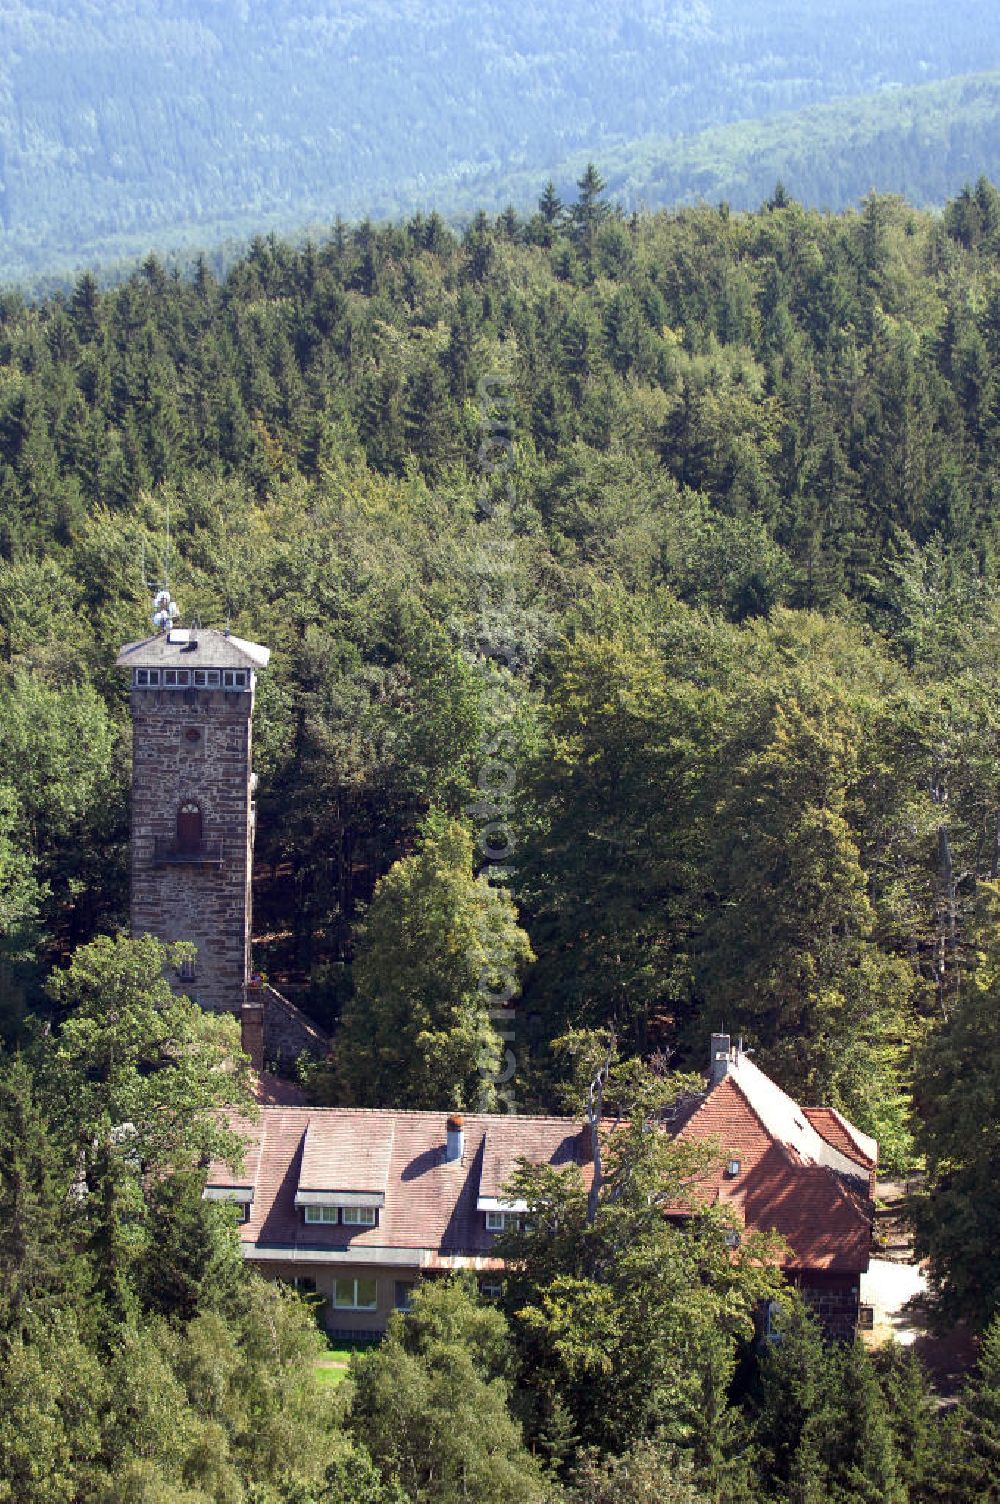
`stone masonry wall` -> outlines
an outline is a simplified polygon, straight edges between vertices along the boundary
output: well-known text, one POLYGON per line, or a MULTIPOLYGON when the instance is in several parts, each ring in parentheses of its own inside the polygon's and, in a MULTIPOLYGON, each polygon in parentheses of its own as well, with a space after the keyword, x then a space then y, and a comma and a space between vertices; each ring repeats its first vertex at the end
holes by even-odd
POLYGON ((825 1276, 818 1271, 804 1274, 796 1281, 803 1296, 817 1317, 827 1337, 836 1341, 852 1341, 858 1329, 860 1297, 860 1276, 825 1276))
POLYGON ((272 987, 266 984, 250 991, 247 997, 260 1000, 263 1005, 263 1049, 265 1064, 274 1065, 279 1071, 288 1071, 302 1053, 318 1057, 324 1057, 329 1049, 329 1040, 298 1008, 272 987))
POLYGON ((133 763, 131 831, 131 928, 133 935, 150 933, 164 940, 191 940, 198 948, 194 979, 173 978, 174 985, 208 1009, 239 1012, 249 968, 253 821, 250 780, 252 693, 217 689, 132 689, 133 763), (213 855, 221 844, 222 864, 158 861, 157 841, 162 851, 176 844, 178 810, 185 801, 195 801, 201 809, 203 848, 213 855))

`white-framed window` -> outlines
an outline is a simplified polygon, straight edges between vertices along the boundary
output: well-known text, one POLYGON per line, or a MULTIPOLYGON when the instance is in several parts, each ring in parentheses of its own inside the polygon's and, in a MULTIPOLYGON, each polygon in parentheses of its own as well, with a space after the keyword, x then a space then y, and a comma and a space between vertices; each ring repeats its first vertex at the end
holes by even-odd
POLYGON ((482 1297, 487 1299, 496 1300, 501 1298, 503 1291, 502 1282, 496 1279, 481 1279, 479 1282, 479 1290, 482 1297))
POLYGON ((191 671, 187 669, 163 669, 163 683, 165 688, 185 688, 190 687, 191 671))
POLYGON ((343 1207, 341 1220, 344 1225, 372 1227, 377 1224, 377 1211, 376 1207, 360 1206, 343 1207))
POLYGON ((208 688, 219 687, 221 680, 221 671, 217 669, 195 669, 193 673, 193 682, 196 687, 208 688))
POLYGON ((249 1201, 243 1201, 241 1200, 234 1203, 237 1214, 237 1222, 240 1224, 246 1224, 250 1222, 251 1204, 249 1201))
POLYGON ((496 1232, 503 1232, 512 1227, 523 1228, 525 1220, 523 1214, 517 1213, 494 1211, 487 1211, 485 1214, 487 1231, 496 1232))
POLYGON ((191 981, 196 979, 196 957, 192 955, 183 956, 177 969, 177 974, 180 980, 191 981))
POLYGON ((246 689, 247 685, 247 670, 223 670, 223 687, 227 689, 246 689))
POLYGON ((136 687, 157 687, 160 682, 160 669, 147 669, 141 668, 134 671, 134 683, 136 687))
POLYGON ((766 1341, 776 1343, 782 1341, 782 1321, 783 1309, 779 1300, 771 1300, 766 1303, 764 1310, 764 1325, 763 1336, 766 1341))
POLYGON ((333 1303, 335 1308, 371 1311, 377 1309, 377 1281, 373 1278, 339 1277, 334 1280, 333 1291, 333 1303))
POLYGON ((305 1223, 310 1224, 336 1224, 339 1220, 339 1208, 334 1206, 305 1206, 305 1223))

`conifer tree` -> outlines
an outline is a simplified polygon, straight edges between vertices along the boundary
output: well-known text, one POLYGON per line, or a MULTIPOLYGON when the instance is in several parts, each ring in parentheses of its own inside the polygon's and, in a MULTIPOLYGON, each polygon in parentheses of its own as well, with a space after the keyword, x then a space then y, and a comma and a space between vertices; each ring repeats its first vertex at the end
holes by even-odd
POLYGON ((830 1389, 824 1443, 830 1504, 906 1504, 906 1489, 898 1474, 895 1444, 887 1407, 868 1353, 859 1339, 831 1353, 829 1375, 830 1389))
POLYGON ((488 1109, 495 1099, 494 1078, 500 1076, 501 1042, 489 1012, 499 997, 507 1008, 518 990, 521 972, 533 957, 527 935, 518 924, 515 908, 506 891, 473 874, 473 841, 468 827, 435 811, 425 821, 414 853, 398 861, 376 887, 355 965, 356 991, 345 1011, 335 1046, 338 1076, 348 1101, 365 1105, 436 1108, 461 1107, 488 1109))
POLYGON ((875 1350, 872 1357, 894 1439, 898 1476, 910 1504, 937 1496, 933 1491, 940 1480, 945 1450, 934 1397, 924 1369, 912 1349, 891 1342, 875 1350))
POLYGON ((38 1099, 33 1073, 25 1057, 16 1055, 0 1063, 0 1329, 9 1332, 24 1331, 35 1320, 42 1320, 59 1305, 82 1312, 91 1277, 76 1247, 80 1221, 76 1168, 71 1157, 50 1129, 38 1099))
POLYGON ((1000 1497, 1000 1314, 989 1325, 982 1337, 975 1373, 966 1386, 957 1409, 958 1439, 961 1451, 958 1471, 964 1504, 996 1504, 1000 1497))
POLYGON ((1000 1158, 1000 1033, 996 1024, 1000 984, 1000 952, 995 941, 996 895, 985 884, 980 887, 981 963, 948 1016, 928 1038, 916 1071, 920 1116, 918 1140, 926 1156, 927 1172, 924 1187, 914 1206, 917 1249, 929 1257, 931 1282, 942 1319, 964 1318, 984 1328, 1000 1306, 1000 1254, 995 1233, 1000 1212, 1000 1185, 995 1170, 1000 1158))

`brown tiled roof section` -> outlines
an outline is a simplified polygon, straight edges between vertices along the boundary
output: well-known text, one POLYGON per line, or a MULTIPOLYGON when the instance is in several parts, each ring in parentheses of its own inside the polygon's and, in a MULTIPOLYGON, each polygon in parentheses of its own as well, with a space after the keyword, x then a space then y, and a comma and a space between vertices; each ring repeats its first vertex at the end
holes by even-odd
MULTIPOLYGON (((591 1174, 583 1126, 568 1119, 497 1116, 465 1116, 463 1155, 450 1163, 446 1158, 447 1113, 401 1112, 264 1106, 257 1124, 244 1127, 249 1142, 245 1168, 240 1177, 214 1166, 208 1181, 214 1185, 255 1185, 250 1222, 239 1229, 243 1241, 274 1250, 290 1249, 306 1261, 314 1250, 353 1252, 363 1261, 366 1249, 417 1249, 443 1268, 450 1257, 490 1258, 494 1243, 477 1205, 480 1195, 502 1200, 511 1173, 519 1158, 561 1166, 580 1163, 585 1184, 591 1174), (306 1143, 325 1147, 326 1165, 347 1165, 341 1179, 372 1144, 389 1145, 384 1202, 376 1228, 306 1223, 294 1205, 306 1143)), ((780 1233, 789 1247, 783 1262, 788 1268, 856 1272, 867 1268, 872 1206, 865 1194, 867 1176, 850 1177, 831 1165, 810 1160, 769 1131, 733 1075, 725 1077, 678 1130, 678 1138, 718 1140, 721 1160, 695 1184, 695 1195, 730 1208, 745 1227, 780 1233), (729 1177, 726 1161, 739 1159, 739 1173, 729 1177)))
POLYGON ((358 1132, 356 1122, 343 1114, 314 1113, 305 1132, 298 1186, 299 1190, 322 1191, 372 1192, 385 1193, 392 1152, 394 1121, 391 1116, 369 1116, 363 1132, 358 1132))
POLYGON ((699 1109, 682 1125, 677 1138, 698 1141, 716 1137, 720 1150, 720 1161, 696 1183, 695 1193, 707 1201, 729 1207, 748 1228, 779 1233, 789 1246, 782 1262, 788 1268, 862 1272, 868 1267, 871 1233, 871 1206, 856 1184, 826 1165, 805 1163, 793 1148, 771 1136, 736 1080, 728 1075, 708 1092, 699 1109), (739 1172, 731 1177, 726 1167, 729 1159, 740 1160, 739 1172))
POLYGON ((555 1119, 523 1119, 509 1117, 492 1121, 485 1132, 479 1196, 503 1200, 508 1182, 520 1159, 525 1159, 534 1164, 548 1163, 557 1168, 581 1163, 582 1131, 578 1125, 555 1119))
POLYGON ((246 1127, 249 1143, 244 1176, 235 1176, 217 1165, 210 1170, 209 1184, 254 1184, 255 1192, 250 1221, 239 1228, 242 1241, 265 1247, 296 1250, 300 1257, 308 1250, 353 1250, 362 1261, 367 1248, 433 1249, 435 1259, 462 1254, 489 1256, 495 1242, 477 1208, 486 1139, 491 1132, 503 1149, 494 1162, 504 1181, 520 1154, 532 1161, 558 1155, 560 1163, 572 1162, 568 1146, 579 1133, 569 1120, 500 1116, 465 1116, 463 1157, 450 1162, 445 1157, 447 1113, 404 1112, 369 1110, 263 1107, 257 1123, 246 1127), (385 1199, 376 1228, 366 1228, 329 1224, 307 1224, 294 1205, 307 1133, 315 1123, 328 1132, 331 1124, 358 1143, 383 1135, 387 1123, 392 1130, 385 1199))
POLYGON ((259 1177, 261 1148, 260 1124, 238 1116, 230 1118, 229 1125, 242 1138, 244 1149, 242 1167, 235 1173, 231 1167, 216 1160, 209 1166, 206 1183, 210 1186, 256 1186, 259 1177))
POLYGON ((835 1108, 804 1108, 805 1116, 820 1135, 837 1149, 868 1170, 876 1167, 876 1158, 868 1152, 863 1143, 859 1141, 860 1136, 835 1108))

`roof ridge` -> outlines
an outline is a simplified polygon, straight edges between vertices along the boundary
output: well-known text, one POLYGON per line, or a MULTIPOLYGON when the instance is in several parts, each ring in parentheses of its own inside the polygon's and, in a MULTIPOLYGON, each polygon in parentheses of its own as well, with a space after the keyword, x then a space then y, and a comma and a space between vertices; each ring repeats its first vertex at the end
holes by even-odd
POLYGON ((412 1109, 323 1106, 307 1104, 283 1104, 261 1103, 258 1109, 261 1115, 277 1113, 336 1114, 387 1118, 439 1119, 458 1113, 464 1118, 465 1123, 504 1124, 536 1123, 559 1124, 581 1129, 586 1125, 583 1117, 572 1117, 553 1114, 528 1114, 516 1113, 480 1114, 465 1112, 453 1108, 431 1109, 412 1109))

